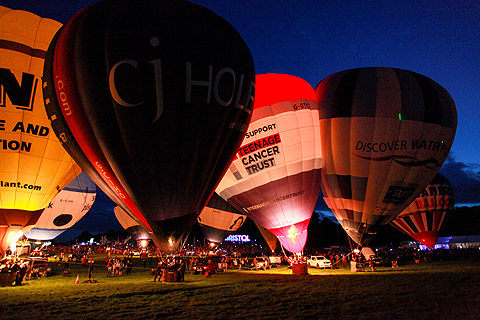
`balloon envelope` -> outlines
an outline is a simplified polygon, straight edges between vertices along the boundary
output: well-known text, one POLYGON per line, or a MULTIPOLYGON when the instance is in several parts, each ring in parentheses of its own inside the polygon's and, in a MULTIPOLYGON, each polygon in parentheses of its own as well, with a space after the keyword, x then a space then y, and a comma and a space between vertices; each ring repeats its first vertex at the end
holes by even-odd
POLYGON ((252 121, 234 160, 216 190, 219 195, 237 208, 241 209, 256 222, 278 237, 284 248, 293 253, 302 252, 307 236, 307 228, 319 193, 321 160, 318 109, 313 88, 305 81, 297 77, 281 74, 265 74, 256 76, 256 93, 252 121))
POLYGON ((49 240, 53 239, 78 222, 91 208, 96 198, 96 187, 92 180, 84 173, 81 173, 60 192, 51 202, 47 208, 43 211, 34 228, 32 228, 27 232, 25 232, 25 236, 30 239, 39 240, 49 240))
POLYGON ((150 240, 151 238, 148 232, 138 224, 138 222, 119 206, 114 206, 114 212, 117 219, 124 229, 137 241, 146 240, 150 240))
POLYGON ((412 203, 399 214, 392 222, 393 226, 430 248, 434 247, 438 238, 439 232, 443 226, 449 212, 453 209, 454 203, 454 191, 452 186, 448 180, 442 175, 438 173, 435 177, 415 199, 412 203))
POLYGON ((216 193, 214 193, 204 209, 202 211, 197 220, 203 231, 207 240, 211 242, 220 243, 230 234, 240 228, 246 220, 246 215, 236 209, 222 198, 216 193))
POLYGON ((160 249, 173 254, 194 223, 230 162, 242 138, 251 116, 254 75, 253 61, 246 45, 234 28, 221 18, 205 8, 183 1, 125 1, 104 1, 85 8, 74 16, 61 31, 55 44, 49 51, 53 51, 51 62, 52 67, 46 75, 45 92, 49 92, 50 102, 47 106, 56 132, 74 157, 94 181, 101 179, 116 197, 114 201, 132 214, 142 227, 154 234, 153 240, 160 249))
MULTIPOLYGON (((41 84, 45 55, 49 44, 56 31, 60 28, 61 24, 51 19, 46 19, 25 11, 13 10, 0 6, 0 163, 0 229, 0 238, 7 239, 6 229, 20 230, 27 225, 35 222, 39 215, 60 190, 81 172, 79 168, 61 146, 56 136, 52 132, 45 110, 41 84)), ((7 244, 2 242, 0 253, 4 254, 7 244)))
POLYGON ((456 110, 453 100, 445 89, 431 79, 411 71, 389 68, 361 68, 336 73, 321 81, 315 89, 319 103, 322 140, 322 151, 324 158, 322 173, 322 192, 325 201, 347 233, 357 244, 365 246, 381 226, 390 223, 418 194, 435 175, 446 158, 453 142, 457 120, 456 110))
POLYGON ((268 246, 272 252, 273 253, 274 253, 277 246, 278 240, 276 236, 263 227, 257 223, 255 223, 260 232, 264 238, 268 246))

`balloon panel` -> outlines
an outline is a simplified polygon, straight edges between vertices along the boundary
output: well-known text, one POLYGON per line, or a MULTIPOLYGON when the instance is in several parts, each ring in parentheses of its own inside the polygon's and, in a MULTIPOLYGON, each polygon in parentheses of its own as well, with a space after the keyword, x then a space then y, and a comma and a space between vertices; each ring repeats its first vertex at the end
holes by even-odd
POLYGON ((56 45, 52 71, 56 77, 46 74, 47 82, 58 76, 56 96, 61 97, 64 93, 68 98, 69 109, 57 107, 51 111, 59 122, 57 135, 70 134, 76 142, 87 165, 94 163, 95 172, 89 174, 102 177, 107 185, 144 226, 154 231, 156 244, 165 251, 172 252, 189 229, 204 206, 238 146, 250 118, 254 69, 250 53, 238 33, 225 21, 208 10, 186 2, 123 1, 119 2, 102 2, 86 8, 71 20, 63 30, 56 45), (68 125, 70 132, 63 131, 68 125))
POLYGON ((82 169, 109 198, 126 211, 131 212, 131 211, 122 201, 115 191, 110 188, 108 184, 96 170, 92 164, 88 162, 88 159, 74 138, 69 128, 67 127, 61 111, 59 102, 56 96, 55 92, 52 61, 53 59, 55 46, 60 32, 58 32, 53 38, 46 55, 43 81, 43 87, 45 99, 45 108, 48 116, 52 123, 52 127, 56 135, 59 137, 63 147, 75 161, 77 163, 82 164, 82 169))
MULTIPOLYGON (((216 190, 220 196, 236 207, 242 209, 248 216, 268 230, 282 230, 295 224, 307 225, 318 197, 321 161, 318 112, 313 89, 302 79, 287 75, 266 74, 256 76, 256 99, 251 123, 234 160, 216 190), (284 92, 290 90, 289 101, 284 101, 284 92), (280 100, 274 100, 277 93, 280 100), (270 104, 262 105, 258 101, 270 104)), ((306 230, 298 230, 299 234, 305 232, 306 240, 306 230)))
POLYGON ((203 231, 207 239, 212 242, 220 243, 231 233, 239 229, 245 221, 247 217, 221 198, 218 194, 214 193, 204 209, 202 211, 197 220, 203 231))
POLYGON ((0 156, 2 163, 0 170, 0 208, 34 210, 44 209, 62 187, 74 178, 80 171, 68 154, 64 151, 55 135, 51 133, 51 129, 45 112, 41 84, 44 59, 49 42, 61 24, 51 19, 43 19, 31 13, 18 10, 10 10, 3 8, 0 20, 0 97, 0 115, 0 156))
POLYGON ((276 236, 263 227, 257 223, 255 222, 256 225, 260 232, 264 238, 272 253, 275 252, 275 248, 276 250, 278 240, 276 236))
POLYGON ((246 218, 246 216, 242 214, 238 214, 227 211, 220 210, 212 208, 207 205, 202 211, 200 215, 197 219, 200 224, 204 226, 208 226, 229 231, 235 231, 239 229, 243 224, 246 218))
POLYGON ((439 232, 444 224, 446 218, 449 212, 453 209, 454 203, 454 192, 452 187, 448 180, 441 174, 437 174, 434 178, 407 208, 400 213, 392 222, 393 226, 420 242, 431 248, 435 245, 439 232))
POLYGON ((279 228, 271 229, 269 230, 272 234, 276 236, 284 248, 289 251, 293 253, 298 253, 302 251, 305 245, 307 238, 307 232, 308 226, 310 219, 308 219, 291 225, 279 228))
POLYGON ((124 229, 136 240, 151 239, 150 235, 144 228, 140 226, 138 222, 133 218, 124 210, 119 206, 114 206, 114 212, 117 219, 124 229))
POLYGON ((346 231, 357 244, 365 245, 382 225, 390 223, 395 216, 405 208, 435 175, 446 158, 453 142, 456 128, 456 110, 453 101, 446 90, 432 80, 418 74, 405 70, 385 68, 362 68, 337 73, 328 77, 318 84, 316 91, 320 106, 322 150, 324 157, 322 173, 322 191, 325 201, 346 231))
POLYGON ((91 209, 96 197, 96 187, 92 180, 84 173, 82 173, 66 186, 51 202, 41 215, 34 228, 24 234, 28 238, 38 240, 51 240, 76 223, 91 209))

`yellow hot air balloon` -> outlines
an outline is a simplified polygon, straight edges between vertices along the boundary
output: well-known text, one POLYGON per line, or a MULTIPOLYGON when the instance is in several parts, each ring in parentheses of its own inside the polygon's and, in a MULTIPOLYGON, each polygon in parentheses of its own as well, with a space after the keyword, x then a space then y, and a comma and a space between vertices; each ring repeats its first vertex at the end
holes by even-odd
POLYGON ((41 87, 45 53, 51 40, 61 24, 53 20, 42 18, 32 13, 20 10, 13 10, 0 6, 0 159, 1 163, 0 172, 0 253, 4 254, 10 239, 15 239, 23 227, 34 224, 43 210, 61 189, 77 176, 81 170, 64 150, 51 128, 46 114, 41 87))
POLYGON ((276 236, 265 228, 259 224, 255 222, 256 225, 260 232, 264 238, 266 242, 272 253, 273 255, 275 252, 275 250, 277 246, 278 240, 276 236))

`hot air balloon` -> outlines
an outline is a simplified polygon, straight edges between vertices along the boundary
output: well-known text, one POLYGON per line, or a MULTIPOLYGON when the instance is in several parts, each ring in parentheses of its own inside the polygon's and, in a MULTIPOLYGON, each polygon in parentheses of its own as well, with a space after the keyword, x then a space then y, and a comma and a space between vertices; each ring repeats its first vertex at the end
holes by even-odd
POLYGON ((442 175, 439 172, 435 177, 415 199, 412 203, 393 220, 391 224, 398 229, 428 247, 433 248, 438 238, 439 233, 449 213, 453 209, 454 203, 454 191, 452 186, 448 180, 442 175))
POLYGON ((264 238, 266 242, 272 253, 274 253, 276 249, 278 241, 277 237, 266 229, 257 223, 255 223, 260 232, 264 238))
POLYGON ((107 189, 116 196, 112 200, 131 213, 140 225, 153 234, 152 238, 160 249, 167 253, 173 253, 196 220, 232 159, 250 121, 254 90, 254 69, 252 57, 242 38, 230 24, 207 9, 184 1, 122 1, 103 1, 85 8, 68 21, 50 47, 44 85, 47 109, 55 132, 72 156, 99 187, 107 189), (103 186, 96 181, 103 180, 103 186))
POLYGON ((124 229, 130 234, 133 239, 137 241, 137 243, 143 247, 147 246, 151 238, 149 233, 143 228, 139 225, 137 221, 133 218, 124 210, 118 206, 114 206, 114 212, 117 219, 124 229))
POLYGON ((307 236, 307 228, 319 194, 321 158, 318 109, 313 88, 304 80, 294 76, 282 74, 264 74, 256 76, 256 92, 252 122, 232 164, 216 190, 219 195, 237 208, 242 209, 249 217, 275 235, 286 249, 293 253, 300 253, 303 249, 307 236))
POLYGON ((0 171, 0 253, 4 256, 10 240, 20 238, 22 229, 35 223, 43 210, 61 189, 76 177, 81 171, 62 147, 56 136, 52 132, 45 110, 40 78, 43 72, 44 60, 49 43, 61 24, 53 20, 42 18, 32 13, 20 10, 13 10, 0 6, 0 160, 1 164, 0 171))
POLYGON ((242 226, 246 219, 246 215, 236 209, 217 194, 214 193, 204 209, 202 211, 197 220, 203 231, 207 240, 216 243, 221 243, 228 235, 237 230, 242 226))
POLYGON ((365 247, 380 227, 391 222, 418 194, 436 174, 449 153, 455 135, 457 119, 455 104, 446 90, 434 81, 422 75, 410 71, 385 67, 377 68, 372 67, 349 70, 333 74, 320 82, 315 89, 319 103, 323 161, 322 176, 322 192, 325 201, 347 233, 357 244, 365 247))
POLYGON ((71 182, 52 200, 48 206, 42 213, 35 225, 35 227, 24 233, 27 238, 35 240, 51 240, 58 236, 79 221, 91 208, 96 198, 96 187, 92 180, 84 173, 82 173, 71 182))

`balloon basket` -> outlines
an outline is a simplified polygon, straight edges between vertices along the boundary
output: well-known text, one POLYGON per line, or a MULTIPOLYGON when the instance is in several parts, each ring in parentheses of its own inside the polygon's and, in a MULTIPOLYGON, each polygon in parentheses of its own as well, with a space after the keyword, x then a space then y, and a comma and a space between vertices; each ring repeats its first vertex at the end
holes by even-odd
POLYGON ((180 282, 180 273, 177 271, 172 271, 164 270, 163 274, 162 275, 162 281, 163 283, 170 282, 180 282))
POLYGON ((296 263, 292 264, 292 274, 295 275, 307 275, 308 273, 308 265, 304 263, 296 263))

